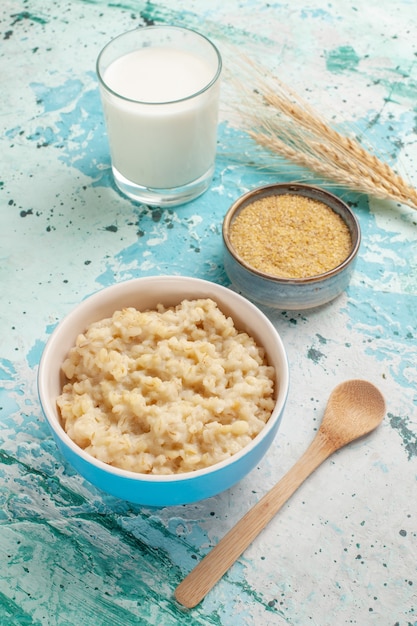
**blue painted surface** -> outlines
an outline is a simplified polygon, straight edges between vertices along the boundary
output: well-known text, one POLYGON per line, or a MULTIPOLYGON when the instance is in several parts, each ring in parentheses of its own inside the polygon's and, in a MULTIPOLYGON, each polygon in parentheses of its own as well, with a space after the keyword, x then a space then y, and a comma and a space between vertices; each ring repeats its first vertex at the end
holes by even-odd
POLYGON ((408 625, 417 623, 416 571, 417 383, 416 359, 417 267, 417 213, 411 208, 331 188, 351 204, 360 222, 364 241, 348 292, 329 305, 308 312, 286 313, 264 309, 283 337, 289 355, 292 383, 281 430, 269 453, 244 481, 225 493, 194 505, 151 510, 100 493, 63 462, 42 416, 36 392, 36 368, 44 344, 58 321, 82 299, 102 287, 131 277, 167 273, 197 276, 229 285, 223 266, 221 226, 223 216, 236 197, 256 186, 301 176, 297 170, 264 157, 271 167, 256 167, 259 155, 243 132, 234 129, 225 111, 221 114, 216 172, 211 189, 198 200, 174 210, 152 210, 121 197, 113 183, 94 67, 98 52, 110 38, 141 23, 168 22, 196 28, 222 45, 226 39, 260 59, 339 127, 351 129, 417 186, 416 97, 417 75, 416 11, 411 0, 331 3, 320 0, 267 3, 193 0, 182 10, 176 1, 111 3, 104 0, 52 4, 46 0, 5 0, 0 7, 2 24, 1 73, 0 276, 2 286, 0 356, 0 617, 1 625, 228 624, 408 625), (173 600, 173 590, 187 572, 299 457, 313 437, 331 389, 343 378, 368 377, 387 397, 388 416, 375 434, 334 455, 302 488, 198 608, 183 612, 173 600))

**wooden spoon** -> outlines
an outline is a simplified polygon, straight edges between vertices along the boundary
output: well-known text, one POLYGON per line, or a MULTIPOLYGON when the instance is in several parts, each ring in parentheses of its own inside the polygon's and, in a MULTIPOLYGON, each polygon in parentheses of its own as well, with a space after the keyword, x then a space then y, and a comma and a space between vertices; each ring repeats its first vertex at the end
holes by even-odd
POLYGON ((375 386, 365 380, 350 380, 338 385, 330 396, 321 425, 315 437, 303 455, 287 474, 267 493, 244 516, 202 560, 177 587, 175 594, 177 601, 189 609, 196 606, 246 549, 303 482, 320 464, 334 452, 354 440, 369 433, 381 423, 385 413, 385 402, 383 396, 375 386))

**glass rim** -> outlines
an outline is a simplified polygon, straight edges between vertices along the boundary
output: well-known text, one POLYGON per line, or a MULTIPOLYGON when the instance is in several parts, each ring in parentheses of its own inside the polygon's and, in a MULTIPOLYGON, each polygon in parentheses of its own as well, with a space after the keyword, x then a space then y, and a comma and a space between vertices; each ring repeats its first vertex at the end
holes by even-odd
POLYGON ((138 27, 122 33, 111 39, 101 50, 97 58, 96 65, 96 73, 100 84, 107 92, 120 99, 130 103, 139 104, 146 106, 164 106, 184 102, 192 99, 206 92, 216 83, 220 76, 222 69, 222 57, 217 47, 209 38, 197 31, 187 27, 161 24, 161 25, 138 27), (151 30, 167 30, 186 31, 207 42, 215 53, 217 60, 217 68, 212 78, 204 87, 193 93, 185 97, 172 100, 158 101, 145 101, 127 97, 112 89, 105 81, 100 68, 100 63, 105 52, 118 40, 139 31, 148 31, 151 30))

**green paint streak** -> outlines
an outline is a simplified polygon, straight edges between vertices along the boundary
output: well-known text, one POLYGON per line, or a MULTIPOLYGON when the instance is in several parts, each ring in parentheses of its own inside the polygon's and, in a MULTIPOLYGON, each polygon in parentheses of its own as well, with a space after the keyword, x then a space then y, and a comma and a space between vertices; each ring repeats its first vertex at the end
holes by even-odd
POLYGON ((314 347, 310 347, 307 353, 308 360, 309 359, 313 361, 313 362, 317 364, 323 356, 324 357, 326 356, 325 355, 314 347))
POLYGON ((172 10, 149 1, 144 8, 140 10, 140 15, 146 24, 166 23, 188 27, 203 33, 207 36, 222 40, 232 41, 235 45, 240 44, 246 44, 251 40, 261 42, 267 46, 273 47, 277 44, 270 39, 258 33, 254 33, 248 30, 240 29, 236 28, 233 24, 224 24, 206 19, 201 14, 197 14, 186 10, 172 10))
POLYGON ((351 46, 342 46, 326 53, 326 66, 329 71, 335 73, 341 73, 345 71, 356 71, 360 58, 351 46))
MULTIPOLYGON (((123 586, 123 595, 128 597, 134 587, 135 597, 144 597, 154 607, 158 606, 163 612, 163 625, 180 623, 189 626, 204 624, 211 626, 221 626, 221 620, 216 612, 209 615, 203 613, 199 607, 191 611, 185 611, 164 589, 165 585, 172 593, 183 578, 179 568, 174 564, 165 550, 159 546, 153 547, 145 543, 146 539, 142 540, 120 526, 121 520, 110 515, 82 514, 77 517, 91 523, 92 529, 96 523, 106 530, 114 543, 120 540, 121 551, 130 553, 130 559, 143 560, 142 564, 134 568, 136 572, 134 582, 123 586), (164 582, 161 581, 160 571, 164 572, 164 582), (168 616, 173 618, 172 622, 167 622, 168 616)), ((173 537, 166 527, 153 517, 146 520, 147 525, 163 537, 158 542, 173 541, 173 537)), ((91 556, 97 562, 98 558, 108 560, 108 554, 104 551, 100 554, 95 551, 91 556)), ((185 550, 195 555, 195 550, 188 546, 184 546, 185 550)), ((89 549, 89 544, 87 540, 83 553, 89 549)), ((120 577, 116 576, 120 585, 120 577)), ((144 613, 140 612, 143 619, 144 613)), ((143 513, 141 517, 146 517, 143 513)))
MULTIPOLYGON (((158 5, 151 1, 127 0, 121 0, 120 2, 114 1, 107 2, 107 6, 112 9, 130 11, 133 13, 138 14, 145 25, 160 24, 167 24, 188 27, 196 30, 212 38, 231 42, 235 45, 247 45, 248 41, 254 41, 260 43, 273 49, 276 47, 276 42, 258 32, 237 28, 232 23, 224 24, 204 18, 204 15, 181 9, 172 9, 162 5, 158 5)), ((87 4, 98 5, 102 4, 102 0, 81 0, 87 4)))
POLYGON ((399 434, 401 438, 408 455, 408 459, 417 458, 417 434, 412 431, 408 426, 409 421, 408 418, 393 415, 389 413, 388 416, 390 423, 391 427, 396 430, 399 434))
MULTIPOLYGON (((202 616, 201 608, 185 613, 172 596, 183 575, 178 566, 174 564, 162 545, 175 540, 163 524, 154 519, 147 519, 145 514, 140 515, 150 533, 152 527, 157 530, 157 546, 147 544, 145 528, 143 538, 136 537, 133 531, 122 528, 123 517, 107 509, 101 514, 84 498, 63 486, 57 479, 31 467, 1 449, 0 462, 5 466, 17 466, 22 477, 27 476, 36 481, 34 491, 39 494, 45 493, 60 509, 66 519, 65 524, 60 524, 56 517, 51 515, 50 507, 45 508, 45 518, 39 514, 39 508, 33 511, 25 505, 23 509, 13 510, 19 521, 19 526, 13 525, 17 529, 26 528, 23 538, 17 542, 18 548, 8 548, 7 552, 12 555, 8 561, 8 567, 22 566, 20 579, 28 580, 28 586, 39 585, 41 594, 52 595, 55 600, 45 598, 45 604, 56 601, 60 604, 47 609, 63 617, 70 609, 60 596, 69 589, 78 596, 78 605, 72 608, 85 624, 104 625, 109 617, 114 625, 135 625, 140 614, 143 624, 162 623, 166 626, 174 626, 179 623, 189 626, 203 624, 218 626, 222 623, 216 613, 202 616), (46 588, 41 580, 37 580, 44 564, 53 565, 52 571, 56 571, 46 588), (90 598, 85 609, 79 608, 84 602, 84 595, 90 598), (128 602, 128 607, 120 606, 119 599, 128 602), (90 613, 92 603, 95 611, 93 620, 90 613), (33 560, 35 552, 40 563, 36 564, 33 560), (81 574, 83 585, 78 584, 81 574), (79 573, 74 579, 73 571, 79 573)), ((16 615, 22 614, 25 604, 22 597, 19 609, 9 608, 16 615)), ((9 612, 7 598, 3 604, 0 597, 0 612, 9 612)), ((189 553, 189 560, 195 552, 191 547, 184 546, 185 551, 189 553)), ((19 626, 33 623, 20 620, 19 626)), ((138 512, 132 510, 130 514, 135 517, 138 512)))
MULTIPOLYGON (((96 523, 73 518, 65 524, 55 519, 41 523, 28 523, 4 527, 0 539, 1 552, 7 555, 7 568, 0 571, 0 587, 15 602, 16 606, 11 605, 7 597, 3 604, 0 596, 0 617, 2 611, 16 615, 23 614, 27 602, 32 605, 25 590, 30 589, 30 595, 37 598, 37 606, 47 614, 55 616, 56 624, 82 624, 86 626, 132 626, 136 624, 174 626, 178 624, 220 626, 221 622, 216 613, 205 616, 201 607, 185 612, 173 599, 173 592, 179 581, 178 574, 168 561, 163 562, 157 552, 151 557, 148 549, 131 537, 126 542, 126 537, 114 522, 101 528, 96 523), (7 550, 2 546, 7 539, 7 550), (13 577, 7 574, 13 570, 13 577)), ((33 624, 22 620, 17 623, 21 626, 26 623, 33 624)), ((0 624, 15 624, 8 620, 0 624)))
POLYGON ((262 604, 264 608, 267 613, 271 613, 279 616, 285 619, 285 614, 282 610, 278 609, 274 602, 270 602, 265 604, 265 600, 256 592, 249 585, 245 579, 241 582, 234 582, 234 586, 238 587, 241 590, 239 594, 241 598, 247 597, 250 602, 262 604))
POLYGON ((1 592, 0 593, 0 623, 9 626, 37 626, 41 623, 33 620, 32 617, 25 612, 10 598, 1 592))
MULTIPOLYGON (((117 518, 107 514, 103 515, 92 513, 77 515, 78 519, 98 524, 109 533, 112 537, 118 537, 126 546, 138 551, 150 562, 154 561, 158 563, 158 569, 163 568, 168 574, 172 575, 175 571, 175 569, 170 559, 162 549, 158 548, 154 548, 148 545, 142 540, 136 537, 133 533, 121 528, 117 518)), ((168 531, 158 523, 158 529, 163 530, 165 536, 172 537, 168 531)), ((154 527, 155 523, 148 519, 147 523, 154 527)), ((175 581, 178 579, 179 573, 176 571, 175 581)))
MULTIPOLYGON (((204 15, 199 14, 183 9, 172 9, 162 5, 158 5, 151 1, 138 2, 137 0, 122 0, 119 2, 110 2, 106 5, 111 9, 131 11, 139 15, 145 25, 160 24, 168 24, 182 26, 194 29, 216 39, 231 41, 236 45, 242 44, 246 45, 249 40, 260 42, 269 47, 274 48, 276 45, 275 41, 257 32, 237 28, 232 24, 223 24, 208 19, 204 19, 204 15)), ((101 0, 82 0, 88 4, 101 4, 101 0)))
POLYGON ((19 462, 16 459, 10 455, 8 455, 5 451, 1 450, 0 451, 0 463, 4 465, 12 465, 19 462))
MULTIPOLYGON (((41 496, 44 492, 60 511, 58 517, 52 514, 50 505, 45 508, 45 515, 40 514, 41 508, 32 509, 29 503, 23 503, 23 508, 11 509, 15 516, 13 525, 4 524, 0 544, 8 539, 7 553, 12 555, 8 561, 8 568, 20 568, 19 589, 9 589, 9 594, 20 606, 16 614, 25 610, 25 596, 21 596, 21 586, 31 588, 38 586, 42 604, 60 618, 71 617, 74 610, 86 626, 106 624, 106 619, 111 619, 113 625, 135 625, 140 614, 143 625, 160 623, 166 626, 174 626, 179 623, 189 626, 197 625, 220 626, 222 622, 221 612, 215 610, 208 613, 203 605, 186 612, 174 599, 173 592, 183 577, 183 571, 170 555, 170 547, 180 542, 152 512, 148 514, 133 506, 118 508, 118 499, 111 499, 113 505, 99 510, 85 498, 63 486, 58 478, 30 467, 1 449, 0 462, 5 466, 17 466, 21 477, 26 476, 37 483, 31 487, 41 496), (54 573, 46 586, 43 581, 41 572, 46 568, 54 573), (63 596, 76 599, 75 606, 69 606, 63 596), (7 533, 12 533, 12 542, 7 533)), ((233 589, 232 593, 250 602, 261 604, 267 612, 276 613, 276 607, 269 605, 244 580, 230 582, 226 574, 225 583, 233 589)), ((175 550, 182 553, 181 563, 191 568, 196 554, 196 548, 181 542, 175 550)))
POLYGON ((148 24, 153 24, 159 22, 161 23, 168 22, 179 24, 184 20, 184 16, 186 16, 188 12, 184 11, 178 12, 160 8, 152 2, 147 2, 145 9, 141 10, 140 14, 143 20, 148 24))
POLYGON ((12 14, 11 17, 15 19, 14 20, 11 24, 11 26, 13 26, 17 23, 22 21, 27 20, 44 25, 48 23, 48 21, 44 18, 34 15, 27 11, 23 11, 21 12, 16 14, 12 14))
POLYGON ((5 450, 0 450, 0 464, 7 465, 14 465, 18 466, 23 475, 28 475, 36 478, 41 489, 52 499, 57 503, 63 505, 61 504, 76 506, 82 505, 85 501, 83 497, 62 485, 57 476, 51 476, 39 470, 37 470, 9 454, 5 450))
MULTIPOLYGON (((410 80, 408 81, 405 80, 401 81, 386 81, 382 80, 381 83, 385 85, 390 94, 387 100, 393 102, 397 101, 397 98, 407 98, 414 102, 417 92, 417 81, 410 80)), ((413 109, 417 112, 417 106, 413 109)))

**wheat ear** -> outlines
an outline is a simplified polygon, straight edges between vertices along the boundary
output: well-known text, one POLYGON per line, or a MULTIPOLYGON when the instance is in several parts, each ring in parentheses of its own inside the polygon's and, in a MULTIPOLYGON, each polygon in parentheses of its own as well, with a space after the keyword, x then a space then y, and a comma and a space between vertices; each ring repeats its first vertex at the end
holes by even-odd
POLYGON ((367 150, 354 138, 343 135, 330 126, 314 109, 277 78, 265 69, 249 60, 240 57, 239 66, 232 79, 237 96, 233 104, 235 110, 239 113, 241 125, 245 124, 249 125, 248 133, 258 144, 300 166, 305 167, 325 178, 351 189, 383 199, 392 199, 417 210, 417 190, 409 184, 386 163, 367 150))

